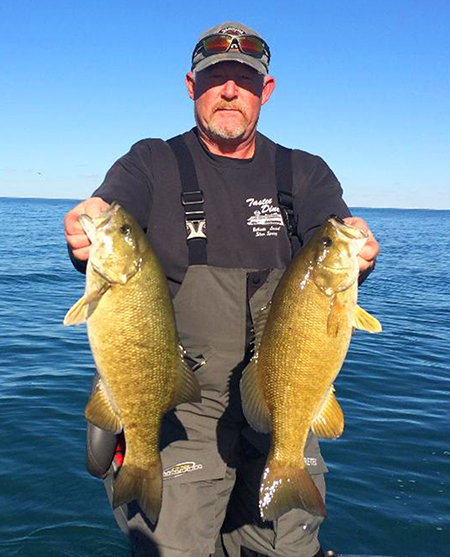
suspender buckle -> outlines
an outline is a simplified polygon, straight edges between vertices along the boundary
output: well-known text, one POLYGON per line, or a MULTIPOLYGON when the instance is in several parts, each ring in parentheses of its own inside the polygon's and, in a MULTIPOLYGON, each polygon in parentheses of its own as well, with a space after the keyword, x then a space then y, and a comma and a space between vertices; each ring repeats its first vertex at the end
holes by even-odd
MULTIPOLYGON (((206 232, 206 217, 200 218, 193 215, 186 213, 186 217, 185 221, 187 236, 187 241, 194 239, 207 239, 206 232)), ((204 215, 203 210, 198 212, 191 212, 194 213, 201 213, 204 215)))
POLYGON ((197 204, 202 204, 204 203, 204 199, 202 190, 197 190, 193 191, 189 191, 183 192, 181 194, 181 202, 183 206, 187 206, 197 204))
POLYGON ((181 193, 181 202, 184 208, 185 216, 185 221, 187 236, 187 241, 194 239, 206 239, 206 215, 202 208, 204 201, 203 192, 200 190, 195 190, 191 191, 185 191, 181 193))

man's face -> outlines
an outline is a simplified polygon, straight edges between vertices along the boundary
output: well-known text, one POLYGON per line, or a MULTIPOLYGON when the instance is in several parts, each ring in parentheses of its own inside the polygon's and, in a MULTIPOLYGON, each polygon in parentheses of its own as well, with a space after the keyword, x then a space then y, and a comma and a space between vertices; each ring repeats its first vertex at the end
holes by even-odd
MULTIPOLYGON (((196 74, 194 83, 192 72, 187 75, 187 83, 189 94, 195 103, 195 114, 197 125, 202 132, 215 142, 226 142, 237 143, 246 139, 255 131, 259 116, 261 106, 269 97, 273 89, 267 90, 264 77, 248 66, 238 62, 223 62, 214 65, 196 74)), ((273 77, 268 80, 273 82, 273 77)))

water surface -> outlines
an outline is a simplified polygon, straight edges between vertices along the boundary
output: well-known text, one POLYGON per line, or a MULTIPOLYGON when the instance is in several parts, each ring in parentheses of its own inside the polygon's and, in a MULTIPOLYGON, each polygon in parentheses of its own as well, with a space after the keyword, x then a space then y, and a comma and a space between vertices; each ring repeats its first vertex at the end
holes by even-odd
MULTIPOLYGON (((335 387, 347 421, 342 439, 321 443, 328 466, 328 518, 322 530, 322 545, 347 553, 412 557, 442 557, 450 554, 450 515, 449 492, 450 477, 449 394, 450 289, 447 269, 450 222, 450 211, 354 209, 353 213, 365 217, 382 244, 376 271, 360 290, 360 305, 380 319, 385 330, 378 336, 358 331, 335 387)), ((69 200, 0 198, 2 237, 0 250, 0 409, 2 440, 0 451, 0 555, 11 557, 127 557, 127 544, 112 518, 101 482, 90 477, 84 467, 85 406, 94 370, 84 327, 63 328, 64 314, 83 293, 85 279, 73 269, 67 255, 62 229, 63 216, 76 202, 69 200)))

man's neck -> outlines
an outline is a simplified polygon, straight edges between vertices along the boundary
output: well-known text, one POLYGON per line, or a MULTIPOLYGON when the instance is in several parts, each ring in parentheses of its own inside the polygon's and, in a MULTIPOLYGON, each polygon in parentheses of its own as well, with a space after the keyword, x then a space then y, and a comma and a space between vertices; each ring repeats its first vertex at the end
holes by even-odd
POLYGON ((235 140, 222 140, 219 142, 214 140, 207 136, 198 128, 199 136, 200 138, 207 148, 212 154, 231 158, 242 159, 249 159, 253 157, 255 153, 256 143, 256 134, 254 134, 246 140, 238 142, 235 140))

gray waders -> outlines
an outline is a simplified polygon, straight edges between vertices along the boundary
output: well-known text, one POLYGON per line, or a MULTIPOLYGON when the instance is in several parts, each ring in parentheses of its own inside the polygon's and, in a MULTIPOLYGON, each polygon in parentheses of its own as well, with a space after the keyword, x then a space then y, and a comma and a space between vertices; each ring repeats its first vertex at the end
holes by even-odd
MULTIPOLYGON (((163 421, 161 436, 161 456, 163 464, 163 496, 161 512, 156 526, 151 524, 134 501, 115 510, 114 515, 122 531, 129 537, 134 556, 183 557, 240 557, 245 555, 279 557, 314 557, 319 550, 318 529, 322 520, 301 509, 293 509, 271 524, 260 521, 258 506, 259 484, 270 442, 270 436, 257 433, 250 428, 242 413, 239 385, 242 372, 250 358, 249 341, 251 325, 261 308, 269 302, 284 269, 260 270, 212 267, 207 265, 206 240, 206 218, 203 208, 203 197, 198 185, 193 161, 180 135, 169 142, 178 160, 182 185, 190 263, 182 284, 174 298, 175 313, 180 339, 191 361, 202 390, 202 403, 180 405, 166 415, 163 421)), ((323 497, 325 493, 324 473, 326 469, 315 437, 310 435, 305 452, 306 465, 323 497)), ((96 458, 92 446, 99 429, 88 425, 88 468, 95 476, 104 464, 101 457, 96 458)), ((111 470, 105 479, 106 490, 111 501, 115 474, 111 470)), ((278 188, 283 178, 277 170, 278 188)), ((105 446, 111 445, 111 437, 106 437, 105 446)))

